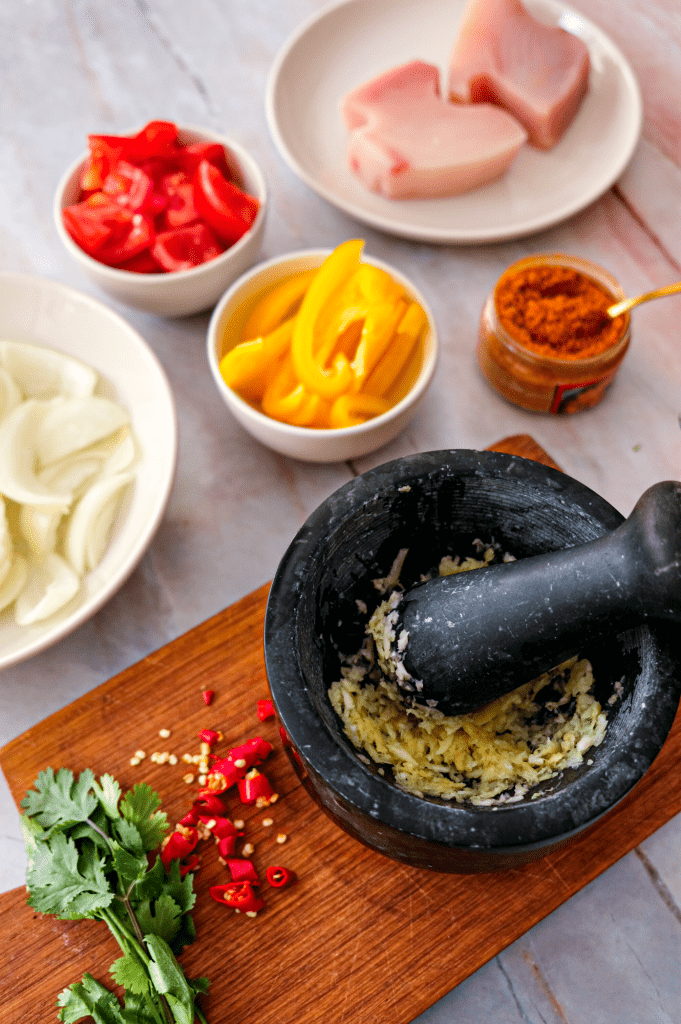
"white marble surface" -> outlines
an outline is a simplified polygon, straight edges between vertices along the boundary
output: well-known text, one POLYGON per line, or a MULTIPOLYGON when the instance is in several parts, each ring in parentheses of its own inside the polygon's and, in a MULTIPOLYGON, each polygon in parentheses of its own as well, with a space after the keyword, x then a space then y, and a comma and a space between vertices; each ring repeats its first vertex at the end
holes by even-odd
MULTIPOLYGON (((477 321, 483 300, 502 269, 524 254, 559 249, 605 264, 631 294, 681 278, 678 250, 681 227, 681 17, 676 0, 576 0, 574 5, 607 31, 627 55, 641 81, 645 114, 644 135, 631 165, 613 190, 571 221, 536 237, 474 248, 436 247, 407 242, 361 227, 318 197, 290 173, 269 137, 262 98, 271 62, 291 31, 323 5, 314 0, 7 0, 0 7, 1 128, 0 134, 0 270, 40 273, 101 297, 61 249, 51 218, 52 193, 63 170, 83 148, 87 132, 122 132, 157 117, 214 128, 234 137, 254 153, 267 177, 272 203, 261 257, 363 236, 369 253, 401 267, 423 291, 435 312, 444 349, 435 382, 414 425, 390 446, 357 463, 318 467, 280 458, 252 441, 228 415, 211 382, 204 352, 208 315, 166 322, 111 303, 142 333, 164 364, 176 396, 181 434, 178 473, 166 516, 143 562, 118 595, 87 624, 52 649, 0 674, 0 745, 272 577, 288 542, 317 503, 354 474, 398 455, 446 447, 483 448, 509 433, 530 432, 568 472, 600 493, 626 514, 649 483, 681 476, 681 346, 678 333, 681 298, 649 305, 635 313, 634 342, 614 388, 599 408, 565 419, 535 416, 514 408, 490 391, 477 372, 474 355, 477 321)), ((676 818, 420 1017, 418 1024, 681 1024, 681 820, 676 818)), ((23 884, 25 865, 15 809, 4 782, 0 786, 0 885, 6 889, 23 884)))

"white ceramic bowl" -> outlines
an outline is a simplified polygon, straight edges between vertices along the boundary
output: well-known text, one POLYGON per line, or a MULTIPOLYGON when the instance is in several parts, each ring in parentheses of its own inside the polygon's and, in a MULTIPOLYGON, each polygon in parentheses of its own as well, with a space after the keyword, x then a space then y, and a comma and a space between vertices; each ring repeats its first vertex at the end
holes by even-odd
POLYGON ((201 142, 218 142, 224 146, 228 163, 244 190, 258 199, 260 208, 251 229, 220 256, 191 270, 157 274, 141 274, 110 267, 92 258, 75 243, 63 225, 62 209, 78 201, 80 190, 80 177, 87 154, 83 153, 66 171, 56 190, 53 212, 57 231, 65 247, 87 275, 105 292, 121 302, 153 314, 170 317, 190 315, 211 308, 234 280, 254 263, 262 240, 267 209, 266 184, 259 167, 247 151, 235 142, 217 133, 192 127, 179 127, 179 139, 186 144, 201 142))
POLYGON ((163 368, 144 340, 126 321, 102 303, 60 283, 33 276, 5 273, 0 274, 0 337, 42 345, 76 357, 97 370, 103 380, 98 392, 114 399, 128 411, 139 450, 135 481, 118 514, 107 550, 100 564, 85 576, 79 596, 62 611, 36 625, 20 626, 15 623, 11 607, 0 614, 0 669, 21 661, 56 643, 91 617, 123 584, 144 554, 163 516, 174 478, 177 455, 177 426, 174 399, 163 368))
POLYGON ((214 310, 209 326, 207 344, 208 359, 213 378, 224 401, 239 423, 263 444, 287 456, 310 462, 336 462, 361 457, 385 445, 402 431, 413 417, 430 384, 435 369, 438 348, 437 333, 432 313, 424 297, 402 273, 379 260, 364 255, 363 260, 386 271, 405 288, 406 292, 423 307, 428 319, 428 327, 423 345, 423 358, 419 375, 407 395, 388 411, 359 425, 344 428, 318 429, 290 425, 273 419, 257 410, 226 385, 218 367, 222 356, 239 341, 241 328, 258 295, 265 289, 290 274, 319 266, 332 250, 308 250, 269 259, 245 274, 229 288, 214 310), (228 337, 224 334, 228 323, 230 332, 228 337))

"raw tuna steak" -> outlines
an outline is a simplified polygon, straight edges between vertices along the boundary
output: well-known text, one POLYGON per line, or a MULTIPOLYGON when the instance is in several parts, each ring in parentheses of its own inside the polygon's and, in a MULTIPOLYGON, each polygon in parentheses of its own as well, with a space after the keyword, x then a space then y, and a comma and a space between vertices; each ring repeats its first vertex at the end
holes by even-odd
POLYGON ((492 102, 504 107, 526 127, 532 144, 541 148, 551 148, 560 138, 574 117, 588 86, 589 68, 588 50, 582 40, 562 29, 542 25, 529 14, 519 0, 469 0, 450 59, 449 97, 463 103, 492 102))
POLYGON ((349 132, 348 155, 349 166, 370 190, 391 198, 429 198, 455 195, 488 183, 505 172, 527 137, 525 130, 513 117, 492 104, 463 105, 446 103, 440 96, 438 67, 417 60, 387 72, 345 96, 341 102, 341 112, 349 132))

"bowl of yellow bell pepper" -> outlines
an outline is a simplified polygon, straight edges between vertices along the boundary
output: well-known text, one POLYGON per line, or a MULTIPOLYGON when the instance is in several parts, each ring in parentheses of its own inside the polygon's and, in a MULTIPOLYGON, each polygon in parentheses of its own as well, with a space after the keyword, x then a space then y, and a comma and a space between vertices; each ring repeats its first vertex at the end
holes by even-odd
POLYGON ((379 260, 363 255, 363 240, 352 239, 331 250, 307 250, 267 260, 240 277, 217 304, 209 325, 207 347, 209 366, 221 396, 238 422, 263 444, 288 456, 311 462, 342 461, 368 454, 392 440, 412 419, 431 382, 437 359, 438 339, 433 317, 424 297, 403 274, 379 260))

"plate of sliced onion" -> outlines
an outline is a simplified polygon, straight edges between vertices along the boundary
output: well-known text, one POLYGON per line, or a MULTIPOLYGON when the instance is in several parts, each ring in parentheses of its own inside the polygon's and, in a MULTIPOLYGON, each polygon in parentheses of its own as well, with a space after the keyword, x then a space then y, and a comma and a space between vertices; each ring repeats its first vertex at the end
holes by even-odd
POLYGON ((148 547, 164 513, 174 478, 177 455, 177 427, 174 400, 164 370, 144 340, 123 318, 95 299, 54 281, 21 274, 0 274, 0 669, 22 661, 62 639, 93 615, 124 583, 148 547))

